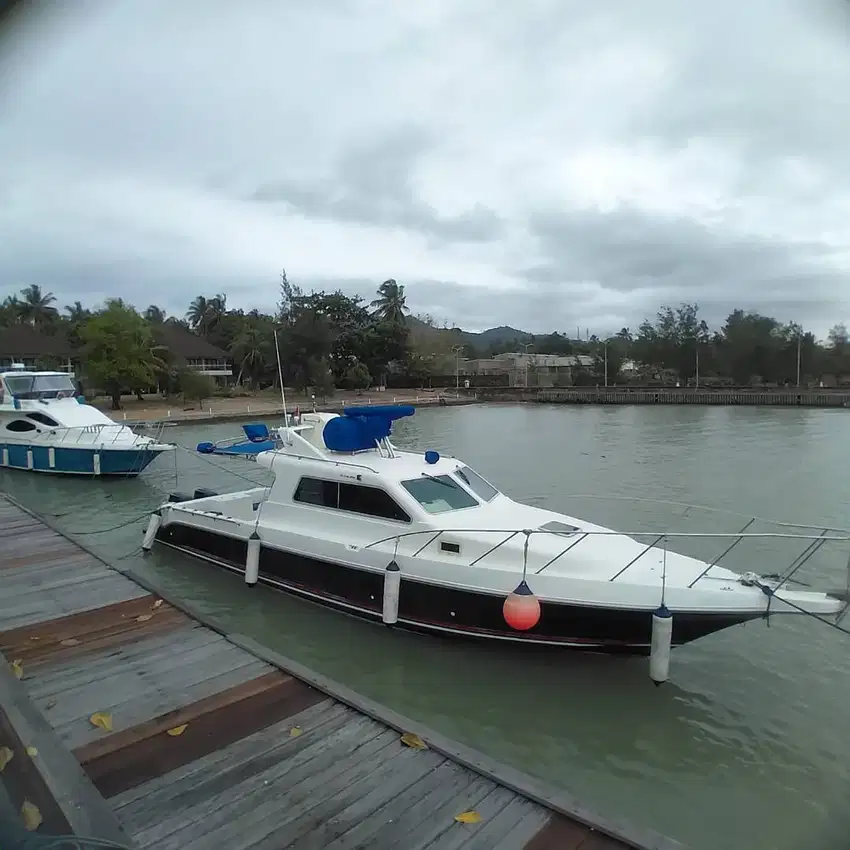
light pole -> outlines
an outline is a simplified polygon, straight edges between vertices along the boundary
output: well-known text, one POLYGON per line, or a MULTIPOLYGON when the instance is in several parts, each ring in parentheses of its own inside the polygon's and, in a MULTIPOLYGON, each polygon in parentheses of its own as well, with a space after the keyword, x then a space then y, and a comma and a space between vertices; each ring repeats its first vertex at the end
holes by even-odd
POLYGON ((802 334, 801 329, 798 329, 797 340, 796 369, 796 380, 797 388, 800 388, 801 384, 801 348, 802 334))
POLYGON ((608 388, 608 339, 606 338, 603 343, 604 353, 604 387, 608 388))
POLYGON ((463 345, 454 345, 451 350, 456 353, 456 391, 460 392, 459 391, 459 359, 460 353, 464 347, 463 345))
POLYGON ((527 357, 529 348, 534 346, 533 343, 524 344, 526 358, 524 362, 525 366, 524 371, 524 385, 526 389, 528 386, 528 361, 527 357))
POLYGON ((699 385, 699 338, 697 337, 695 341, 695 390, 699 385))

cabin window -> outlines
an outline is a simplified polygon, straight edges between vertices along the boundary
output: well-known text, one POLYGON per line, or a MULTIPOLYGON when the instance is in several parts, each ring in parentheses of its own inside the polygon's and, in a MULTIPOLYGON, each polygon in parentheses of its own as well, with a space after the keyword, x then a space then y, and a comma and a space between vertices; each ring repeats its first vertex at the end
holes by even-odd
POLYGON ((27 413, 27 417, 39 423, 49 427, 56 427, 60 424, 49 416, 40 412, 27 413))
POLYGON ((460 554, 460 544, 445 541, 441 541, 440 547, 441 551, 442 551, 454 554, 460 554))
POLYGON ((478 506, 477 500, 448 475, 430 476, 423 476, 421 478, 403 481, 402 485, 410 494, 428 513, 435 514, 455 510, 478 506))
POLYGON ((464 466, 456 471, 455 475, 486 503, 490 501, 499 493, 496 489, 477 473, 468 466, 464 466))
POLYGON ((294 496, 295 501, 323 507, 338 508, 338 482, 329 481, 311 478, 302 478, 299 483, 294 496))
POLYGON ((410 517, 393 499, 387 492, 379 488, 312 478, 301 478, 294 496, 294 501, 401 522, 410 522, 410 517))
POLYGON ((32 423, 24 420, 14 420, 6 425, 6 430, 14 432, 24 432, 36 430, 36 426, 32 423))

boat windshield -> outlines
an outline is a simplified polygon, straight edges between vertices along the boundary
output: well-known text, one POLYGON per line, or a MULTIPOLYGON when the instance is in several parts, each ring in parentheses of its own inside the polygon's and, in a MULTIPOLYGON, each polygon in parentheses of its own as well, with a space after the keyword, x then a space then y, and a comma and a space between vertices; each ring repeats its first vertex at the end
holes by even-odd
POLYGON ((6 385, 10 394, 20 399, 64 398, 74 396, 76 392, 72 378, 67 375, 7 375, 5 379, 6 385))
POLYGON ((498 493, 497 489, 490 484, 467 465, 455 471, 455 475, 475 493, 479 497, 486 502, 491 501, 498 493))
POLYGON ((455 510, 478 506, 477 500, 448 475, 428 476, 400 482, 410 494, 428 513, 435 514, 455 510))

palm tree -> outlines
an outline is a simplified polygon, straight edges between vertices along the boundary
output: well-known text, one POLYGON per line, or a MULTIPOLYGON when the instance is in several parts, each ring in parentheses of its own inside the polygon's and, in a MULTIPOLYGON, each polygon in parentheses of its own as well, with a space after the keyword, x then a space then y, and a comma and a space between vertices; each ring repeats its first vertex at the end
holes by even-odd
POLYGON ((186 318, 192 329, 196 330, 200 329, 208 312, 208 302, 205 296, 197 296, 190 304, 189 308, 186 314, 186 318))
POLYGON ((240 365, 240 370, 236 383, 240 384, 244 373, 249 376, 254 389, 256 389, 257 380, 265 369, 270 351, 269 339, 259 328, 249 326, 244 329, 230 347, 230 353, 240 365))
POLYGON ((17 296, 12 295, 5 298, 0 305, 0 327, 7 327, 12 325, 19 324, 23 321, 22 310, 22 304, 17 296))
POLYGON ((393 279, 387 279, 378 288, 378 298, 369 305, 374 311, 375 316, 380 320, 396 324, 402 324, 405 320, 405 314, 409 312, 406 302, 405 289, 404 285, 400 285, 393 279))
POLYGON ((204 296, 197 296, 191 303, 186 316, 193 330, 205 337, 226 312, 226 295, 220 293, 208 299, 204 296))
POLYGON ((56 299, 52 292, 44 293, 39 285, 33 284, 21 290, 23 300, 21 306, 22 317, 25 322, 33 326, 43 327, 53 322, 58 316, 58 311, 54 304, 56 299))
POLYGON ((166 312, 160 307, 156 305, 150 305, 144 312, 144 317, 150 324, 163 324, 166 319, 166 312))

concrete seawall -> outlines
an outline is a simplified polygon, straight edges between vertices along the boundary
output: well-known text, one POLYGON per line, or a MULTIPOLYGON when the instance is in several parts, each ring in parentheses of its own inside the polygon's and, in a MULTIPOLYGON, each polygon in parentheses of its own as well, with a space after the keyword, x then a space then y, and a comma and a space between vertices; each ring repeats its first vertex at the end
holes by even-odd
POLYGON ((514 388, 480 389, 474 390, 480 402, 516 402, 559 404, 655 405, 659 404, 670 405, 758 406, 789 406, 843 408, 850 407, 850 392, 842 390, 816 389, 712 389, 692 388, 620 387, 594 388, 514 388))

